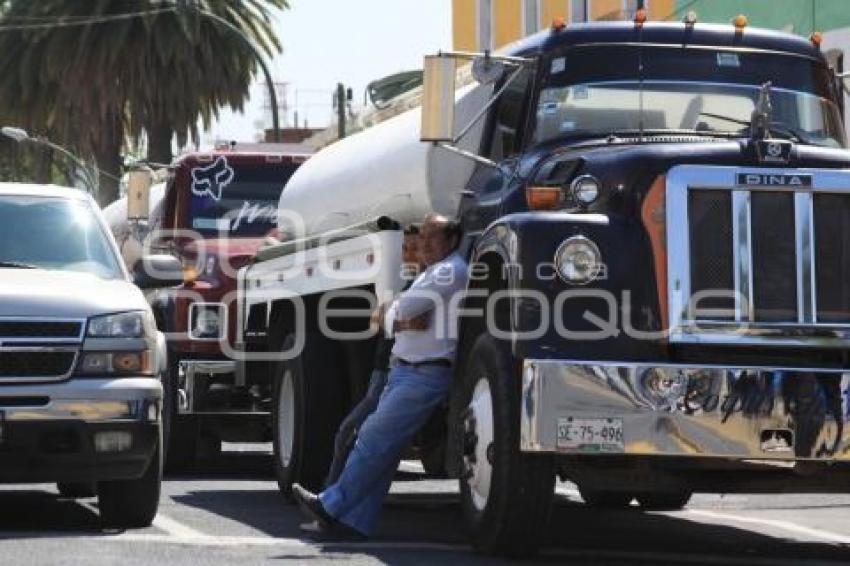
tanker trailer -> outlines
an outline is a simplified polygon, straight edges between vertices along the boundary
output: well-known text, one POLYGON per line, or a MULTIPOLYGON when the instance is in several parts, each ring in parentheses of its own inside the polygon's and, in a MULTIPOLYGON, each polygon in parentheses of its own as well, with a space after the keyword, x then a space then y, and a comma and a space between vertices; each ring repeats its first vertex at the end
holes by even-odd
MULTIPOLYGON (((365 392, 372 366, 374 338, 368 331, 368 310, 401 290, 401 228, 435 211, 454 217, 464 197, 464 190, 476 163, 449 150, 428 146, 419 142, 420 109, 415 107, 323 149, 302 166, 293 176, 280 199, 279 231, 286 241, 259 251, 253 264, 239 272, 238 347, 245 351, 246 374, 268 371, 277 379, 274 408, 275 465, 281 489, 288 494, 293 481, 315 488, 321 484, 330 462, 332 437, 340 421, 365 392), (316 314, 323 307, 360 309, 358 316, 343 320, 331 318, 329 326, 361 333, 356 339, 340 338, 332 332, 324 332, 316 314), (294 357, 282 361, 277 358, 292 350, 294 357), (341 296, 348 290, 359 296, 341 296)), ((459 76, 458 115, 469 122, 491 97, 492 85, 469 85, 468 70, 459 76)), ((478 152, 484 125, 480 121, 462 138, 463 151, 478 152)), ((445 441, 439 441, 422 459, 442 474, 445 441)), ((415 92, 401 104, 408 105, 422 95, 415 92)))

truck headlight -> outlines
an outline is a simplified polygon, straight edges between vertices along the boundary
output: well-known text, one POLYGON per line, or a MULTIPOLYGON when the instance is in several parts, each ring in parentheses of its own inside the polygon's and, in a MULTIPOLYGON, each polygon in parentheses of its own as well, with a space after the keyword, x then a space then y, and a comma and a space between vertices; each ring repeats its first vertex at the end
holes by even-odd
POLYGON ((567 239, 560 245, 555 255, 555 263, 560 277, 568 283, 575 285, 585 285, 600 277, 604 268, 600 251, 597 245, 591 240, 583 236, 575 236, 567 239))
POLYGON ((599 198, 600 190, 600 184, 598 180, 591 175, 582 175, 575 179, 571 184, 571 193, 574 199, 579 203, 586 206, 591 204, 599 198))
POLYGON ((135 311, 91 318, 88 323, 88 330, 87 334, 89 337, 106 338, 144 338, 147 334, 146 313, 139 311, 135 311))
POLYGON ((226 316, 225 305, 218 303, 193 303, 190 307, 190 336, 192 339, 207 340, 221 340, 224 336, 226 325, 226 316))

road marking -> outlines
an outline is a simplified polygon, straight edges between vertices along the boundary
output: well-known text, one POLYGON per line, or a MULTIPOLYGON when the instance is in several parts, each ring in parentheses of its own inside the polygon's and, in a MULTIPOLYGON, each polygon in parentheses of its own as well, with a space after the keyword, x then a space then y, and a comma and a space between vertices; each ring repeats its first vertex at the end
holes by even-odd
POLYGON ((184 539, 208 539, 213 538, 208 535, 194 529, 160 513, 159 512, 153 522, 153 526, 163 531, 172 537, 184 539))
MULTIPOLYGON (((850 536, 840 534, 824 530, 807 527, 788 521, 743 516, 725 513, 693 509, 687 509, 682 513, 723 521, 732 521, 745 524, 751 524, 772 527, 780 530, 839 544, 850 544, 850 536)), ((675 516, 676 512, 671 515, 675 516)))

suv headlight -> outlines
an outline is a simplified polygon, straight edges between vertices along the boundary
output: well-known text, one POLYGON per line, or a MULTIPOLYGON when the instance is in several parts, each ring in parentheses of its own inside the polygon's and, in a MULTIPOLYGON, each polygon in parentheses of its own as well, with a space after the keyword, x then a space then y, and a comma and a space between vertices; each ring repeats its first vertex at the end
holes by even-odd
POLYGON ((146 313, 140 311, 138 312, 129 312, 91 318, 88 324, 88 329, 87 336, 101 338, 141 338, 145 337, 147 333, 146 324, 146 313))

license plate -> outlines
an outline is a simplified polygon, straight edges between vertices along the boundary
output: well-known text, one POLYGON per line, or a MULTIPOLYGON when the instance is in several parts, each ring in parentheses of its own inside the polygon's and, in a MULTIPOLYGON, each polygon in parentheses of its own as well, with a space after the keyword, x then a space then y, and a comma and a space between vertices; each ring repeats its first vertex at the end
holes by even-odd
POLYGON ((557 432, 556 447, 559 449, 588 452, 624 452, 623 422, 620 418, 591 419, 566 417, 557 419, 557 432))

